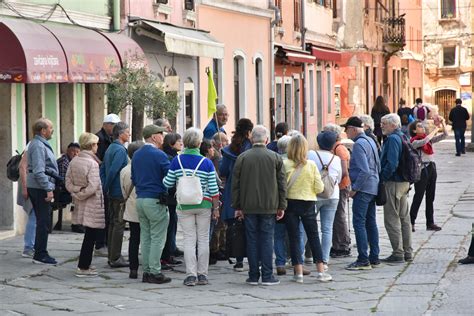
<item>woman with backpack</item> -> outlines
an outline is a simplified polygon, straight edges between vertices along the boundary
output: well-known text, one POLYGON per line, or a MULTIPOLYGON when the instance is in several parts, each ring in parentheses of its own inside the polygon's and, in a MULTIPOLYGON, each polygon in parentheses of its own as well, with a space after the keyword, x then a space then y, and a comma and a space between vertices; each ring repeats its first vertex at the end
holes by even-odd
POLYGON ((442 117, 440 123, 444 133, 440 135, 436 135, 440 128, 436 127, 430 134, 426 134, 426 130, 425 126, 421 120, 417 120, 410 124, 409 129, 412 146, 420 151, 423 167, 420 180, 414 184, 415 192, 410 210, 410 215, 412 227, 412 232, 415 232, 415 220, 416 220, 419 208, 425 195, 425 201, 426 205, 425 209, 426 219, 426 230, 438 231, 442 228, 434 223, 434 204, 437 176, 436 165, 434 159, 434 152, 432 144, 445 139, 448 135, 443 117, 442 117))
POLYGON ((323 131, 317 135, 317 140, 320 150, 316 151, 316 157, 315 162, 321 175, 321 178, 325 186, 324 191, 318 194, 316 204, 317 210, 320 215, 321 229, 322 239, 321 237, 322 257, 326 270, 328 265, 332 240, 334 220, 339 200, 339 188, 338 184, 341 182, 342 174, 341 159, 332 153, 338 137, 336 133, 328 131, 323 131))
POLYGON ((182 228, 184 239, 184 257, 186 268, 186 277, 183 283, 187 286, 202 285, 208 285, 209 247, 209 232, 211 216, 216 220, 219 216, 219 193, 214 166, 211 160, 201 155, 199 150, 203 137, 203 132, 197 128, 192 127, 187 129, 183 136, 184 151, 172 160, 168 173, 162 183, 169 189, 176 186, 177 209, 178 221, 182 228))
POLYGON ((307 159, 308 151, 308 143, 303 135, 299 134, 292 137, 288 145, 288 159, 284 159, 284 163, 287 180, 287 195, 288 205, 285 214, 285 222, 288 232, 290 244, 291 258, 294 269, 294 281, 298 283, 303 283, 303 260, 302 253, 303 249, 300 246, 300 231, 299 226, 301 221, 307 236, 313 257, 313 261, 316 265, 317 274, 316 279, 323 282, 332 280, 331 276, 324 272, 324 265, 316 218, 315 205, 317 198, 317 194, 323 191, 324 187, 321 177, 316 165, 313 161, 307 159))

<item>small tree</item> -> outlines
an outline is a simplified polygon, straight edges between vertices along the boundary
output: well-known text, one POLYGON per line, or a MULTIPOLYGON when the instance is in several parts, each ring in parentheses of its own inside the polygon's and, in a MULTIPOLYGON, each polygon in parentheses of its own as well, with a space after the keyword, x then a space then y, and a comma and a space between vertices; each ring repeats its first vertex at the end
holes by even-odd
POLYGON ((164 117, 171 119, 175 118, 179 108, 179 97, 177 92, 165 92, 162 82, 159 81, 157 75, 144 66, 135 66, 140 64, 139 59, 135 58, 132 62, 127 63, 120 71, 113 76, 111 81, 108 85, 107 93, 108 113, 119 113, 124 110, 127 106, 131 106, 132 110, 132 140, 136 140, 141 139, 144 119, 144 113, 154 119, 164 117))

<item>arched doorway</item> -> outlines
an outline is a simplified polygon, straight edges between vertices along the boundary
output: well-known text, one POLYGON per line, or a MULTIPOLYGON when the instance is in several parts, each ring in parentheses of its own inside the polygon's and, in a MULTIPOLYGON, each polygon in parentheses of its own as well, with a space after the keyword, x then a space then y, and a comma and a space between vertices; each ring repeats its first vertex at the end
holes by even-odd
POLYGON ((444 117, 446 121, 448 121, 449 111, 450 113, 451 108, 455 106, 456 95, 456 91, 455 90, 447 89, 442 89, 444 90, 439 90, 435 92, 435 104, 438 105, 439 109, 439 115, 443 116, 444 117))

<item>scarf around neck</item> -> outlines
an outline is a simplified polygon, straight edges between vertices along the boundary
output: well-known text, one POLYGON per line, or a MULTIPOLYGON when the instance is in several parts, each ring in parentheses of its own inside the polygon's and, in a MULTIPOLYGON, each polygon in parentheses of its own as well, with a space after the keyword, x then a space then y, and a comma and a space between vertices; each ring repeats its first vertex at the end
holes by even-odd
MULTIPOLYGON (((426 143, 421 149, 425 154, 430 155, 434 154, 434 153, 431 142, 426 143)), ((411 142, 415 141, 416 140, 421 140, 425 139, 427 135, 425 134, 421 134, 423 135, 417 135, 411 138, 411 142)))

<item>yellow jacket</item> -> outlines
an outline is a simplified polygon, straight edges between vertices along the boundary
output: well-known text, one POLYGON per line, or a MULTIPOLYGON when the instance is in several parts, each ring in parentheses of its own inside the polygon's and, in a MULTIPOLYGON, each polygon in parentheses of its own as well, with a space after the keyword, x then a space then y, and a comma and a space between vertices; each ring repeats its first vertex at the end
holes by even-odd
MULTIPOLYGON (((316 195, 324 190, 324 185, 321 179, 321 176, 316 165, 312 160, 308 160, 297 179, 293 185, 287 192, 287 199, 301 200, 308 201, 317 201, 316 195)), ((295 169, 295 163, 291 160, 285 158, 284 163, 286 173, 287 183, 289 183, 291 177, 295 169)))

